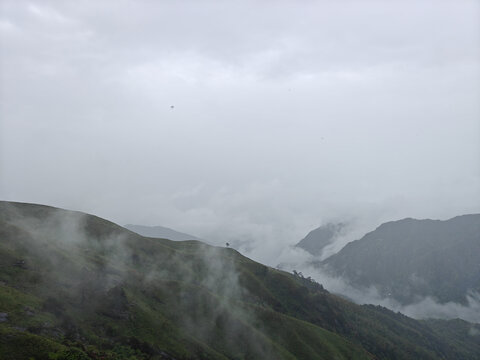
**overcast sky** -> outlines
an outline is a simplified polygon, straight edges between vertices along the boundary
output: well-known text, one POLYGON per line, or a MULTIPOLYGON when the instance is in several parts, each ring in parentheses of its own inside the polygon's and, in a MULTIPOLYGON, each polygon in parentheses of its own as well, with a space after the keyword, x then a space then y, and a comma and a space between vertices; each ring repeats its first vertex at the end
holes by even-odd
POLYGON ((480 1, 12 1, 0 1, 0 199, 40 203, 90 212, 117 222, 167 226, 205 238, 254 240, 266 252, 297 241, 313 228, 329 220, 362 219, 375 227, 383 221, 405 217, 442 218, 480 211, 480 1))

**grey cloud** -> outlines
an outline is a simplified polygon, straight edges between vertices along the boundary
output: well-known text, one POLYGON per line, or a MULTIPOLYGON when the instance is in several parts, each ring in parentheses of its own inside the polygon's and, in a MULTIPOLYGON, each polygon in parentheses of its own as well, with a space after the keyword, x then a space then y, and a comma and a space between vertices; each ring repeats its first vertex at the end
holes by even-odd
POLYGON ((357 219, 359 232, 400 217, 444 218, 480 210, 480 132, 478 100, 480 93, 478 2, 468 2, 290 2, 188 2, 146 1, 46 2, 3 1, 0 16, 0 199, 37 202, 90 212, 119 222, 170 226, 221 243, 230 240, 244 240, 247 255, 274 265, 278 258, 286 257, 285 248, 297 242, 310 230, 329 220, 357 219))

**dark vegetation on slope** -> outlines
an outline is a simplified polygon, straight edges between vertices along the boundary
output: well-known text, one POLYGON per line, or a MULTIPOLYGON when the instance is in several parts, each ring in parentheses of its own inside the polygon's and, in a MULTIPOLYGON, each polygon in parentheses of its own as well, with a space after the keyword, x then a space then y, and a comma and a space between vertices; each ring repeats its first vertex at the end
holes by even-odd
POLYGON ((433 297, 442 303, 455 302, 466 304, 469 292, 480 292, 480 214, 459 216, 446 221, 406 219, 383 224, 375 230, 367 234, 361 239, 347 244, 341 251, 318 264, 334 275, 340 276, 358 288, 374 286, 379 290, 381 295, 392 297, 403 304, 408 304, 426 296, 433 297))
POLYGON ((446 322, 420 322, 379 307, 356 305, 330 294, 319 285, 305 283, 306 279, 255 263, 232 249, 210 247, 197 241, 176 242, 142 237, 103 219, 85 214, 38 205, 0 202, 0 358, 5 359, 341 359, 477 359, 480 352, 476 336, 472 335, 451 339, 446 322))

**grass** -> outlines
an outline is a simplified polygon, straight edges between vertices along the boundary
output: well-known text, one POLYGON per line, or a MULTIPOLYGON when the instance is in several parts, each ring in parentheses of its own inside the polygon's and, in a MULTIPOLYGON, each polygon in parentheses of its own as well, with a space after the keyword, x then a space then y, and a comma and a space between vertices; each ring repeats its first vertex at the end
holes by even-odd
POLYGON ((445 332, 435 331, 432 327, 381 308, 358 306, 330 294, 321 287, 287 273, 264 266, 244 257, 233 249, 211 247, 196 241, 177 242, 161 239, 144 238, 100 218, 41 206, 0 202, 0 281, 0 312, 8 312, 8 320, 1 324, 0 359, 52 358, 63 359, 165 359, 169 357, 177 359, 389 359, 439 359, 443 358, 472 359, 478 358, 475 347, 466 339, 449 342, 444 340, 445 332), (20 259, 25 261, 26 267, 13 266, 20 259), (37 224, 28 233, 24 228, 31 223, 37 224), (33 349, 37 345, 40 350, 37 355, 33 349), (468 351, 459 351, 463 345, 468 351))

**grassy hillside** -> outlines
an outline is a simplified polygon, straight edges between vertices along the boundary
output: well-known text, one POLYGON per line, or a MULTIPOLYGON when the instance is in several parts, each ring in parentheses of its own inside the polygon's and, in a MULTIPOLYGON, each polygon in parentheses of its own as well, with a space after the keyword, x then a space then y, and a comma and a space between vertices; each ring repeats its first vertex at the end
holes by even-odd
POLYGON ((450 335, 442 327, 444 322, 434 324, 419 322, 378 307, 355 305, 330 294, 319 285, 306 279, 273 269, 252 261, 232 249, 211 247, 196 241, 177 242, 142 237, 112 223, 94 216, 38 205, 0 202, 0 359, 333 359, 476 359, 480 353, 475 335, 448 341, 450 335))

